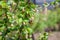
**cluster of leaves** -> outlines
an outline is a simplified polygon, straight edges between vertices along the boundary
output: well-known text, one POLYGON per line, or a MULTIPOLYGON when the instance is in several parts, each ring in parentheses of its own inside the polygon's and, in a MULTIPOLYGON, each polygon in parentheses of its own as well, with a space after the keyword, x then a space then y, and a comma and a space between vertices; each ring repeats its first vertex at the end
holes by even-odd
POLYGON ((46 31, 45 33, 41 33, 38 39, 39 40, 48 40, 48 33, 46 31))
POLYGON ((30 0, 28 3, 28 0, 1 0, 0 3, 0 40, 28 40, 29 39, 30 40, 28 37, 28 36, 32 34, 32 30, 30 26, 30 25, 32 21, 32 19, 31 19, 33 15, 35 12, 33 11, 35 7, 35 5, 31 3, 30 4, 30 0), (27 36, 27 37, 26 37, 26 36, 27 36))

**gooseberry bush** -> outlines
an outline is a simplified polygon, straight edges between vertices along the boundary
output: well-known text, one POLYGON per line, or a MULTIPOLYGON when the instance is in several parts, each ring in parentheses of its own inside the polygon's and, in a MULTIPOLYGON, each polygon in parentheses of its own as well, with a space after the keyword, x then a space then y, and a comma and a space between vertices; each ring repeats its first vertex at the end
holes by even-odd
POLYGON ((0 40, 32 40, 32 38, 30 36, 32 35, 33 31, 31 27, 30 26, 32 23, 32 21, 34 17, 33 16, 35 12, 34 8, 35 10, 35 5, 33 3, 32 4, 30 0, 0 0, 0 40))
MULTIPOLYGON (((56 10, 52 11, 51 10, 48 10, 48 13, 47 16, 44 15, 41 11, 43 11, 42 8, 41 9, 37 8, 37 6, 31 2, 31 0, 0 0, 0 40, 34 40, 32 39, 32 35, 34 32, 37 32, 39 31, 42 32, 42 30, 45 31, 43 29, 47 27, 55 26, 56 23, 57 23, 57 20, 59 21, 60 19, 59 19, 60 17, 58 16, 58 19, 57 19, 57 12, 56 12, 58 10, 57 8, 56 10), (46 17, 47 19, 44 19, 46 17), (37 10, 38 9, 38 10, 37 10)), ((42 40, 43 39, 43 40, 47 40, 46 36, 48 36, 48 35, 46 35, 46 33, 42 34, 44 37, 41 38, 40 36, 39 40, 42 40), (45 37, 45 38, 44 38, 45 37)), ((47 7, 48 6, 48 4, 44 4, 44 7, 47 7)), ((60 11, 58 11, 58 13, 60 13, 60 11)), ((52 4, 52 3, 51 4, 52 4)), ((53 3, 54 4, 54 3, 53 3)))

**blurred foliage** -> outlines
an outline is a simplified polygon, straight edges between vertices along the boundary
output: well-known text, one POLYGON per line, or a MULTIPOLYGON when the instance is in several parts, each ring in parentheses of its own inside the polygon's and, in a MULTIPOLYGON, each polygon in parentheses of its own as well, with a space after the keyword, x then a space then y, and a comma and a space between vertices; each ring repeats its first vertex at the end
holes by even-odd
MULTIPOLYGON (((32 40, 32 38, 30 37, 33 33, 38 32, 43 32, 46 27, 53 27, 58 23, 56 22, 60 22, 60 8, 58 8, 58 4, 56 8, 56 4, 55 5, 56 9, 52 10, 48 10, 48 14, 46 15, 45 15, 42 13, 43 9, 44 8, 40 8, 40 11, 38 5, 36 5, 30 2, 32 1, 29 0, 1 0, 0 3, 0 40, 32 40), (42 11, 41 12, 41 10, 42 10, 42 11)), ((44 7, 48 7, 48 4, 44 4, 44 7)), ((55 4, 53 3, 57 3, 55 2, 50 3, 54 5, 55 4)), ((44 37, 46 37, 45 35, 44 37)))
POLYGON ((55 0, 59 2, 60 2, 60 0, 55 0))
POLYGON ((46 29, 44 28, 51 27, 55 27, 59 18, 57 18, 57 11, 54 11, 48 10, 48 14, 46 15, 45 15, 42 13, 34 14, 35 19, 34 19, 32 27, 35 32, 42 32, 46 29))

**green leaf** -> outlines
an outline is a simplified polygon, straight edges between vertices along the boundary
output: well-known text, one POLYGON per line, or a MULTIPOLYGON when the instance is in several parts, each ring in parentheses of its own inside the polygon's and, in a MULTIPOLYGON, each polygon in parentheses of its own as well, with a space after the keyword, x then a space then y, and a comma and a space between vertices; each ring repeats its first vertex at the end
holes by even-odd
POLYGON ((32 34, 33 30, 32 29, 28 27, 27 30, 29 34, 32 34))
POLYGON ((21 17, 18 21, 20 23, 23 21, 21 17))

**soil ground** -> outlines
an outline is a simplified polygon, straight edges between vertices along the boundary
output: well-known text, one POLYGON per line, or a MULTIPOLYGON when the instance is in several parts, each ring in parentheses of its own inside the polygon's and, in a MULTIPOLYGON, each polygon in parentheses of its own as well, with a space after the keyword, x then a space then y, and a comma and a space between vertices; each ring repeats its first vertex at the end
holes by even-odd
POLYGON ((53 32, 49 34, 48 40, 60 40, 60 32, 53 32))
MULTIPOLYGON (((60 40, 60 32, 50 32, 48 38, 48 40, 60 40)), ((39 38, 39 33, 37 33, 33 36, 35 36, 35 40, 37 40, 38 36, 39 38)))

